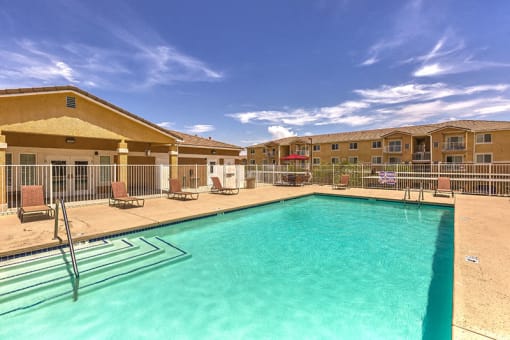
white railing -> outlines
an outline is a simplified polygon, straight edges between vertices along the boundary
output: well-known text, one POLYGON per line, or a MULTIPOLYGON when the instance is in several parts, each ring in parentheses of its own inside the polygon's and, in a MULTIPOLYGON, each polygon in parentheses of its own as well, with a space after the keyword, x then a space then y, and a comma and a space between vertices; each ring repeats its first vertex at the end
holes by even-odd
POLYGON ((111 182, 121 180, 125 175, 128 193, 132 196, 146 197, 162 197, 168 192, 170 174, 174 172, 180 182, 183 189, 201 192, 208 191, 212 183, 210 176, 218 176, 225 187, 231 187, 244 188, 244 166, 234 165, 217 165, 213 166, 201 165, 181 165, 177 166, 159 165, 129 165, 125 166, 111 165, 97 165, 87 164, 81 165, 49 164, 47 165, 9 165, 0 167, 0 196, 0 213, 14 213, 21 205, 21 187, 27 185, 43 185, 45 204, 54 205, 58 199, 65 199, 67 206, 106 202, 111 196, 111 182))
POLYGON ((111 197, 111 182, 125 177, 129 195, 144 197, 163 197, 168 192, 170 175, 177 177, 183 189, 201 192, 209 191, 212 184, 211 177, 218 176, 225 187, 245 188, 247 180, 259 186, 288 183, 290 178, 303 178, 303 184, 329 185, 338 183, 342 174, 350 174, 349 186, 354 187, 375 189, 380 188, 397 190, 422 188, 431 191, 437 187, 437 177, 451 177, 453 190, 460 193, 505 196, 510 196, 510 164, 464 164, 451 163, 429 164, 370 164, 302 166, 298 163, 287 165, 214 165, 181 165, 177 166, 159 165, 130 165, 123 167, 115 165, 34 165, 30 166, 14 165, 0 167, 0 213, 15 213, 21 204, 21 187, 25 185, 43 185, 46 204, 54 205, 57 199, 64 198, 68 206, 105 202, 111 197), (382 175, 390 172, 395 178, 394 182, 381 180, 382 175))
POLYGON ((247 166, 247 177, 255 177, 258 186, 265 184, 277 184, 285 174, 297 174, 311 172, 311 184, 328 185, 338 183, 342 174, 350 174, 349 186, 354 187, 376 189, 387 189, 402 190, 407 188, 414 189, 421 188, 431 191, 437 187, 437 177, 447 177, 451 178, 453 190, 461 193, 472 194, 506 196, 510 195, 510 164, 472 164, 440 163, 438 164, 365 164, 343 165, 325 165, 313 166, 309 169, 297 166, 257 165, 247 166), (395 182, 382 180, 382 174, 387 172, 394 173, 395 182))

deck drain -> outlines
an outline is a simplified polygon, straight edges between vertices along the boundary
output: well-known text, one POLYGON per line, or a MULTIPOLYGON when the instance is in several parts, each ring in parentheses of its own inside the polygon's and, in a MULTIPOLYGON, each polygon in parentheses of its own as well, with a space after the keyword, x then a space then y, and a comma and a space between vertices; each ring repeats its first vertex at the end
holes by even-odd
POLYGON ((471 256, 466 256, 465 259, 467 262, 478 263, 479 263, 479 258, 477 256, 473 256, 469 255, 471 256))

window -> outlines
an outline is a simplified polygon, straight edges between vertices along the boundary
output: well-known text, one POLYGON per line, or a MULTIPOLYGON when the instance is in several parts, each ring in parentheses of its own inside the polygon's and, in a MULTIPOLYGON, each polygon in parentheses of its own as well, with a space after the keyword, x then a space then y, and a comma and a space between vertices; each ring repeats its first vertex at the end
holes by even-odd
POLYGON ((251 165, 255 165, 256 163, 254 159, 251 159, 250 162, 251 165))
POLYGON ((320 158, 313 158, 313 164, 315 165, 319 165, 320 163, 320 158))
POLYGON ((211 174, 214 173, 214 169, 216 165, 216 162, 214 161, 210 161, 209 164, 209 171, 211 174))
POLYGON ((389 163, 391 164, 395 164, 400 163, 400 158, 398 157, 390 157, 389 159, 389 163))
POLYGON ((272 161, 273 166, 275 163, 276 165, 276 160, 274 158, 272 161))
POLYGON ((99 157, 100 169, 100 181, 104 183, 110 182, 111 181, 110 160, 110 156, 101 156, 99 157))
POLYGON ((337 157, 332 157, 331 159, 331 163, 334 164, 339 164, 339 158, 337 157))
POLYGON ((263 148, 262 152, 265 154, 266 152, 266 148, 263 148))
POLYGON ((318 143, 317 145, 313 145, 313 151, 320 151, 320 146, 318 143))
POLYGON ((380 156, 373 156, 372 159, 372 163, 375 164, 382 164, 382 157, 380 156))
POLYGON ((12 186, 12 154, 7 152, 5 162, 6 167, 7 179, 7 185, 8 187, 12 186))
POLYGON ((462 163, 463 161, 463 156, 461 155, 450 155, 446 156, 446 162, 449 163, 462 163))
POLYGON ((406 143, 405 145, 405 149, 408 150, 409 150, 410 146, 410 144, 406 143))
POLYGON ((250 154, 253 154, 251 155, 255 154, 255 149, 253 148, 250 149, 250 154))
POLYGON ((339 150, 339 144, 335 143, 336 144, 331 144, 331 149, 334 150, 339 150))
POLYGON ((36 158, 35 154, 20 154, 21 176, 21 184, 24 185, 34 185, 35 183, 35 170, 36 158))
POLYGON ((356 142, 351 142, 349 145, 349 149, 351 150, 355 150, 358 149, 358 143, 356 142))
POLYGON ((348 160, 349 163, 352 164, 357 164, 358 160, 358 157, 349 157, 348 160))
POLYGON ((492 143, 492 135, 490 134, 477 134, 476 137, 476 143, 479 144, 487 144, 492 143))
POLYGON ((445 145, 444 149, 447 150, 463 150, 465 147, 464 141, 464 137, 462 136, 447 136, 445 145))
POLYGON ((401 152, 402 150, 401 145, 401 141, 399 140, 391 140, 390 142, 389 140, 388 152, 401 152))
POLYGON ((476 163, 492 163, 492 154, 477 154, 476 157, 476 163))
POLYGON ((433 141, 434 148, 438 148, 439 146, 439 142, 435 141, 434 143, 433 141))
POLYGON ((374 149, 378 149, 382 147, 382 142, 380 141, 372 141, 372 148, 374 149))

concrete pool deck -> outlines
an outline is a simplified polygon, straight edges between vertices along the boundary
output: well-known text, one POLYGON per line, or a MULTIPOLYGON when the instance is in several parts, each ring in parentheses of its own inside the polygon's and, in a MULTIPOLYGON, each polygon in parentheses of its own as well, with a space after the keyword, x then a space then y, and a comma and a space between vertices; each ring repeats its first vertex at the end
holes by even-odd
MULTIPOLYGON (((510 202, 508 198, 479 196, 457 195, 454 199, 445 197, 434 197, 431 193, 425 192, 425 202, 455 205, 454 312, 452 326, 454 339, 510 339, 510 256, 510 202), (480 260, 477 264, 464 260, 467 255, 477 256, 480 260)), ((121 209, 110 207, 106 203, 76 207, 68 207, 68 214, 74 240, 78 241, 200 216, 208 215, 267 202, 281 200, 313 193, 334 194, 348 196, 402 200, 404 191, 388 190, 373 190, 352 188, 345 190, 332 190, 330 186, 321 186, 311 185, 302 187, 284 187, 264 186, 253 189, 241 190, 240 195, 223 195, 203 193, 197 201, 181 201, 164 198, 147 199, 144 208, 121 209)), ((47 219, 21 223, 15 215, 0 216, 0 256, 55 246, 60 242, 52 240, 53 236, 54 221, 47 219)), ((66 239, 61 215, 59 225, 59 238, 66 239)), ((418 193, 413 191, 411 199, 416 200, 418 193)))

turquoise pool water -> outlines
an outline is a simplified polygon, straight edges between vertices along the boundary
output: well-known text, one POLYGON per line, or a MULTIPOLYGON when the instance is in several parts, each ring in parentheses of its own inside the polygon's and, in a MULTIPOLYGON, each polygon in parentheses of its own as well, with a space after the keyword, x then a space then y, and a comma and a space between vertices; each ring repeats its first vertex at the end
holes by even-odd
POLYGON ((128 278, 88 294, 82 294, 75 303, 70 299, 52 304, 38 306, 18 315, 7 315, 0 318, 0 338, 5 339, 64 339, 164 338, 175 339, 446 339, 451 338, 453 242, 453 209, 448 207, 405 205, 397 203, 323 196, 311 196, 178 224, 134 234, 128 237, 158 235, 192 253, 191 259, 128 278))

